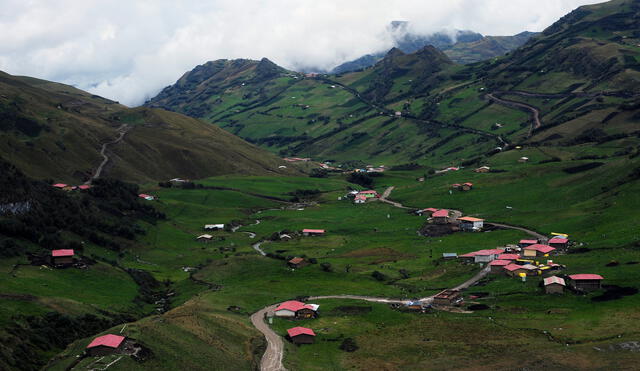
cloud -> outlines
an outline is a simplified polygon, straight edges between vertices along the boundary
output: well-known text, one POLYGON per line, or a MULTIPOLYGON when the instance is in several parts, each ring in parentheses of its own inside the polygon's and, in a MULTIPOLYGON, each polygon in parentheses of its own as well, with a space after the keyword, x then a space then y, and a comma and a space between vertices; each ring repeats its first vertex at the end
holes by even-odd
POLYGON ((207 1, 123 0, 102 1, 98 0, 4 0, 0 12, 0 70, 67 83, 129 105, 141 104, 165 86, 174 82, 185 72, 206 61, 224 58, 245 58, 256 59, 267 57, 283 67, 294 69, 308 68, 329 69, 343 62, 363 55, 388 49, 392 44, 391 36, 384 30, 392 20, 408 20, 413 31, 424 34, 445 29, 467 29, 489 35, 510 35, 526 30, 540 31, 577 6, 600 2, 596 0, 389 0, 382 1, 362 0, 211 0, 207 1))

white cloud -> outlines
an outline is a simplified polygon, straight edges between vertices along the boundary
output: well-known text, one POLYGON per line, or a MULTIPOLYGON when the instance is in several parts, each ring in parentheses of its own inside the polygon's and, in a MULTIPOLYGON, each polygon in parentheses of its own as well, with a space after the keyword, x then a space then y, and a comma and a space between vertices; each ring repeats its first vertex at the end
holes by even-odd
POLYGON ((408 20, 414 32, 427 33, 444 29, 468 29, 485 34, 502 35, 514 34, 525 30, 540 31, 577 6, 602 1, 596 0, 481 0, 238 0, 180 1, 158 0, 112 0, 108 2, 97 0, 2 0, 0 11, 0 69, 9 73, 28 75, 67 83, 130 105, 140 104, 199 63, 222 58, 245 58, 258 59, 266 56, 278 64, 291 69, 308 67, 326 69, 364 54, 385 50, 391 46, 391 39, 385 29, 391 20, 408 20))

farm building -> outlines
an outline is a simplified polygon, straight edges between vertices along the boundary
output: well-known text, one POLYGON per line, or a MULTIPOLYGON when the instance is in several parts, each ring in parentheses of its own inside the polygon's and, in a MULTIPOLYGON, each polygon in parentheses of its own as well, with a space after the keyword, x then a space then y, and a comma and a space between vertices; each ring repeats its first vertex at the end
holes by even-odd
POLYGON ((457 219, 460 223, 460 228, 465 231, 478 231, 482 229, 483 225, 484 219, 482 219, 471 217, 461 217, 457 219))
POLYGON ((475 259, 475 252, 470 252, 472 253, 468 253, 461 255, 459 255, 458 258, 464 262, 469 263, 474 263, 475 259))
POLYGON ((456 259, 458 257, 457 254, 458 253, 442 253, 443 260, 444 259, 456 259))
POLYGON ((320 236, 325 234, 325 230, 321 229, 303 229, 302 232, 304 236, 320 236))
POLYGON ((312 329, 301 327, 295 327, 287 330, 287 332, 289 337, 294 344, 313 344, 316 335, 312 329))
POLYGON ((489 263, 490 269, 490 273, 495 274, 499 274, 504 272, 504 267, 510 264, 512 264, 511 261, 505 260, 494 260, 489 263))
POLYGON ((498 256, 504 252, 502 249, 488 249, 486 250, 481 250, 474 252, 474 263, 487 263, 492 261, 496 259, 497 257, 498 256))
POLYGON ((366 203, 367 199, 367 197, 360 195, 356 195, 354 199, 354 203, 359 204, 361 204, 366 203))
POLYGON ((432 208, 424 208, 426 209, 418 210, 417 209, 416 214, 422 216, 422 215, 426 215, 427 217, 431 217, 433 213, 434 213, 439 210, 438 209, 432 208))
POLYGON ((604 278, 597 274, 575 274, 569 276, 571 286, 578 290, 585 291, 593 291, 601 289, 601 283, 604 278))
POLYGON ((519 276, 522 272, 528 276, 533 276, 538 274, 538 269, 536 266, 529 264, 522 265, 514 264, 510 264, 506 266, 505 265, 504 269, 508 275, 515 277, 519 276))
POLYGON ((204 234, 197 237, 196 240, 202 242, 208 242, 212 240, 213 236, 209 234, 204 234))
POLYGON ((295 257, 288 261, 289 268, 290 267, 295 269, 297 268, 301 268, 309 264, 308 263, 304 258, 299 257, 295 257))
POLYGON ((482 166, 474 170, 474 172, 479 173, 488 173, 490 171, 490 167, 486 166, 482 166))
POLYGON ((546 294, 560 294, 564 293, 564 291, 566 284, 564 279, 556 276, 552 276, 550 277, 544 278, 543 282, 544 284, 546 294))
POLYGON ((461 184, 460 190, 465 191, 470 191, 473 187, 473 183, 468 182, 461 184))
POLYGON ((518 259, 521 257, 517 254, 501 254, 496 258, 499 260, 508 260, 513 261, 518 259))
POLYGON ((557 249, 567 249, 569 240, 567 238, 557 237, 553 237, 555 238, 551 238, 548 242, 548 246, 549 245, 557 249))
POLYGON ((297 301, 293 300, 291 301, 287 301, 282 303, 275 309, 274 313, 276 317, 284 317, 302 319, 308 319, 317 317, 317 311, 320 305, 314 304, 307 304, 297 301))
POLYGON ((527 257, 546 256, 553 253, 556 249, 550 246, 541 244, 535 244, 524 247, 523 252, 523 257, 527 257))
POLYGON ((91 356, 104 356, 116 353, 122 350, 124 343, 125 337, 111 334, 107 334, 96 338, 88 345, 86 349, 88 354, 91 356))
POLYGON ((453 305, 462 302, 462 298, 459 291, 455 290, 448 289, 441 292, 434 296, 433 303, 437 305, 453 305))
POLYGON ((224 229, 224 224, 206 224, 204 227, 205 230, 220 230, 224 229))
POLYGON ((434 221, 435 224, 447 224, 449 221, 449 211, 445 209, 442 209, 432 213, 432 217, 434 221))
POLYGON ((530 239, 522 239, 521 241, 520 239, 518 246, 522 248, 528 246, 533 245, 538 243, 538 240, 530 239))
POLYGON ((74 249, 60 249, 56 250, 52 250, 51 253, 52 264, 57 266, 60 265, 68 265, 73 264, 74 253, 74 249))

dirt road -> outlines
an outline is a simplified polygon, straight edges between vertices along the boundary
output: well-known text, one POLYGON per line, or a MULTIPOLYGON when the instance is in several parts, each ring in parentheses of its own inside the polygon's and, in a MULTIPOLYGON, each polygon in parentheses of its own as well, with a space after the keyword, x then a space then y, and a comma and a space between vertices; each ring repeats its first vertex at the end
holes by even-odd
POLYGON ((262 309, 251 316, 251 322, 259 331, 263 333, 267 341, 267 347, 260 363, 260 371, 286 371, 282 363, 284 343, 281 336, 280 336, 273 331, 265 321, 266 314, 274 311, 277 305, 273 305, 262 309))
POLYGON ((524 103, 507 100, 502 99, 497 97, 492 94, 487 94, 488 98, 502 105, 510 107, 521 108, 530 111, 532 115, 533 121, 533 125, 529 128, 528 136, 531 136, 533 131, 534 130, 542 126, 540 118, 539 110, 535 107, 524 103))
POLYGON ((383 193, 379 199, 382 203, 383 202, 393 205, 392 206, 404 209, 408 209, 410 208, 404 206, 400 203, 389 200, 388 199, 391 193, 395 188, 395 186, 391 186, 386 189, 383 193))
POLYGON ((83 184, 90 185, 92 181, 99 178, 103 170, 105 165, 109 162, 109 158, 106 153, 108 146, 119 143, 124 137, 130 128, 127 124, 123 124, 116 130, 119 134, 117 138, 113 141, 103 144, 100 153, 103 158, 103 160, 96 170, 92 177, 83 184))
POLYGON ((509 224, 496 223, 490 222, 492 223, 484 223, 487 225, 492 225, 498 227, 506 228, 509 229, 513 229, 522 231, 535 237, 542 243, 546 242, 548 238, 544 235, 532 230, 523 227, 508 225, 509 224))

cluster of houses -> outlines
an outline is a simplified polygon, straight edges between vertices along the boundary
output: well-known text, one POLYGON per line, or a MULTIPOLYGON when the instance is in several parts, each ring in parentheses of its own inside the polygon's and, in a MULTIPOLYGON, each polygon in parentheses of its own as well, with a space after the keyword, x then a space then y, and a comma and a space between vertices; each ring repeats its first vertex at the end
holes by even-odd
POLYGON ((63 183, 57 183, 52 185, 52 187, 62 190, 67 191, 83 190, 87 190, 91 188, 91 185, 83 184, 85 185, 74 186, 63 183))
MULTIPOLYGON (((295 269, 301 268, 308 265, 309 261, 304 258, 300 257, 294 257, 287 262, 287 264, 290 268, 295 269)), ((302 229, 302 235, 307 237, 320 236, 325 235, 326 231, 323 229, 302 229)), ((280 238, 282 239, 282 235, 280 238)))
POLYGON ((352 172, 355 173, 382 173, 386 171, 386 169, 385 165, 381 165, 377 167, 376 167, 372 165, 368 165, 364 168, 358 168, 353 170, 352 172))
MULTIPOLYGON (((291 319, 310 319, 317 318, 319 306, 318 304, 306 304, 302 302, 294 300, 286 301, 280 304, 275 308, 274 313, 275 317, 291 319)), ((312 329, 297 326, 287 330, 287 337, 295 344, 313 344, 316 335, 312 329)))
MULTIPOLYGON (((548 258, 545 263, 539 263, 536 259, 545 258, 545 259, 569 248, 569 242, 567 234, 551 237, 545 244, 535 239, 524 239, 519 241, 518 245, 508 245, 502 248, 479 250, 458 256, 454 253, 444 253, 442 257, 446 259, 457 258, 464 262, 487 264, 491 274, 503 274, 513 277, 518 277, 525 281, 528 276, 540 276, 546 273, 559 271, 565 267, 555 263, 548 258)), ((577 274, 568 276, 569 284, 574 289, 578 291, 593 291, 601 288, 602 276, 595 274, 577 274)), ((567 285, 564 278, 553 275, 544 278, 543 282, 546 293, 562 293, 567 285)))
POLYGON ((462 231, 481 231, 484 226, 484 219, 466 216, 453 219, 450 215, 451 214, 450 210, 445 209, 425 208, 426 209, 417 210, 415 213, 420 216, 427 216, 432 223, 441 225, 448 224, 457 224, 462 231))

